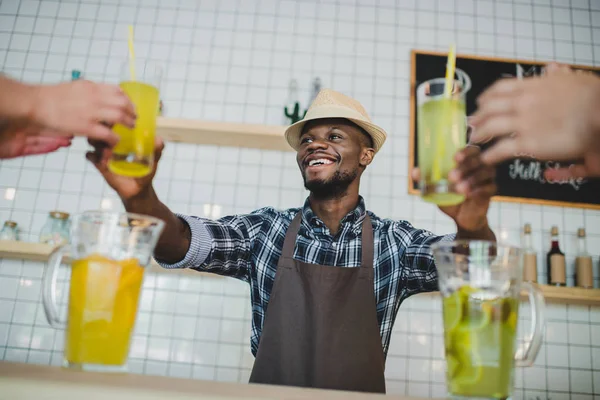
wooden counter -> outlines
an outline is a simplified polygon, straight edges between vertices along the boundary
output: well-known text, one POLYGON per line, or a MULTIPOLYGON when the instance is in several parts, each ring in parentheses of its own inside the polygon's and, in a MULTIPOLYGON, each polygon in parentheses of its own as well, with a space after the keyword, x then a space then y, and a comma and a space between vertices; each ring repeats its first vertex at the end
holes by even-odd
POLYGON ((351 392, 285 387, 278 386, 206 381, 131 374, 113 374, 71 371, 63 368, 25 364, 0 362, 0 400, 50 399, 71 400, 157 400, 171 399, 175 400, 222 399, 283 399, 304 400, 327 399, 370 400, 383 399, 416 400, 416 398, 401 396, 388 396, 351 392))

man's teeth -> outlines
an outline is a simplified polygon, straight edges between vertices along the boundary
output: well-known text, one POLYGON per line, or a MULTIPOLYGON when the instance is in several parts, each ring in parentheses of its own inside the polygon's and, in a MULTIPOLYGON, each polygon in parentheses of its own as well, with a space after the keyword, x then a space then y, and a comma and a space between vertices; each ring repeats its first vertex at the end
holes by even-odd
POLYGON ((333 161, 326 159, 314 159, 316 160, 312 160, 309 162, 309 166, 319 165, 326 164, 324 165, 332 164, 333 162, 333 161))

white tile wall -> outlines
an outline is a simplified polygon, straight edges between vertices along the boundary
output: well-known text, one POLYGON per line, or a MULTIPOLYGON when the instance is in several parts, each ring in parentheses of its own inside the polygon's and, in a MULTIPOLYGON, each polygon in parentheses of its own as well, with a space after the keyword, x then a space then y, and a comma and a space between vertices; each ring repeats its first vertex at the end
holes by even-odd
MULTIPOLYGON (((162 93, 166 116, 275 124, 283 123, 282 109, 290 79, 297 79, 305 107, 313 77, 319 76, 324 85, 357 97, 389 134, 389 140, 364 178, 361 192, 369 208, 380 216, 405 219, 441 234, 453 230, 452 222, 431 206, 407 194, 409 49, 444 50, 455 40, 461 53, 562 61, 571 63, 600 64, 600 2, 596 0, 395 0, 177 0, 130 0, 124 3, 104 0, 0 0, 0 65, 3 72, 26 81, 50 83, 69 79, 71 69, 81 69, 87 79, 118 82, 119 62, 127 55, 126 26, 135 23, 137 56, 154 58, 166 67, 162 93)), ((253 360, 249 350, 250 314, 248 288, 243 283, 221 278, 147 275, 131 355, 130 370, 140 373, 229 381, 247 381, 253 360)), ((168 143, 154 184, 163 200, 175 210, 214 218, 269 205, 282 208, 301 205, 305 197, 292 153, 168 143)), ((86 141, 77 139, 70 149, 44 156, 0 162, 0 220, 17 220, 23 240, 36 240, 49 210, 59 208, 71 212, 98 208, 121 209, 118 199, 84 158, 86 141)), ((589 399, 600 394, 600 308, 555 306, 549 308, 545 343, 534 368, 516 370, 516 399, 589 399)), ((39 299, 41 264, 31 262, 0 260, 0 359, 60 365, 63 334, 48 326, 39 299)), ((428 397, 446 395, 439 302, 428 295, 407 300, 398 314, 387 363, 388 391, 428 397)), ((544 279, 543 257, 548 245, 550 226, 559 225, 562 244, 572 268, 575 232, 585 226, 599 284, 600 212, 533 205, 493 203, 488 216, 500 239, 518 244, 523 223, 532 223, 539 260, 540 279, 544 279)), ((66 286, 61 291, 64 305, 66 286)))

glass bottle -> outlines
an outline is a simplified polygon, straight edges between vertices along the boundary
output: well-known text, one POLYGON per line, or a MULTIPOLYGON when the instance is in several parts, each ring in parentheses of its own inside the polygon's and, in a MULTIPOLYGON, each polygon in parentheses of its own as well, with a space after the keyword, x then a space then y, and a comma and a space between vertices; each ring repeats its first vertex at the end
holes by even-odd
POLYGON ((558 226, 553 226, 551 229, 551 238, 552 242, 550 251, 547 254, 547 268, 548 284, 554 286, 566 286, 566 268, 565 255, 560 249, 559 245, 558 230, 558 226))
POLYGON ((67 244, 70 240, 70 222, 68 213, 59 211, 50 211, 48 219, 42 230, 40 236, 40 242, 56 246, 67 244))
POLYGON ((575 278, 575 282, 576 286, 586 288, 593 288, 593 272, 592 259, 587 250, 585 228, 580 228, 577 235, 578 251, 576 259, 575 278))
POLYGON ((18 236, 17 223, 13 221, 5 221, 3 228, 0 231, 0 240, 19 240, 18 236))
POLYGON ((312 82, 312 88, 307 106, 308 107, 310 106, 317 96, 320 91, 321 91, 322 87, 321 79, 317 76, 312 82))
POLYGON ((532 244, 531 230, 531 226, 528 222, 524 227, 524 254, 523 277, 523 281, 537 283, 537 253, 532 244))

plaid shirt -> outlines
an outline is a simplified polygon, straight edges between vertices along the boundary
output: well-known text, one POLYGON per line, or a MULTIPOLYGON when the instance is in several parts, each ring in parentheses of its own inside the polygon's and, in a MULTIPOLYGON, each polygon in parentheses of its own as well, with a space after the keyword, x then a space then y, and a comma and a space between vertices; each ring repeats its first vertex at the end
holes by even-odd
POLYGON ((248 214, 223 217, 216 221, 202 218, 179 215, 191 228, 191 245, 184 259, 175 264, 160 263, 164 268, 181 268, 186 267, 240 279, 249 283, 251 287, 252 317, 251 350, 255 356, 264 322, 265 312, 275 278, 278 260, 281 255, 286 231, 297 212, 302 211, 302 222, 297 236, 294 258, 307 263, 345 267, 358 267, 361 260, 361 225, 367 211, 370 215, 374 231, 374 291, 376 299, 378 320, 384 353, 387 355, 393 324, 399 307, 403 300, 414 294, 437 290, 437 273, 429 245, 441 240, 452 240, 454 235, 436 236, 425 230, 417 229, 407 222, 379 218, 365 209, 364 201, 361 196, 358 206, 342 219, 340 231, 333 237, 326 226, 313 212, 307 199, 302 209, 296 208, 280 211, 270 207, 260 209, 248 214))

